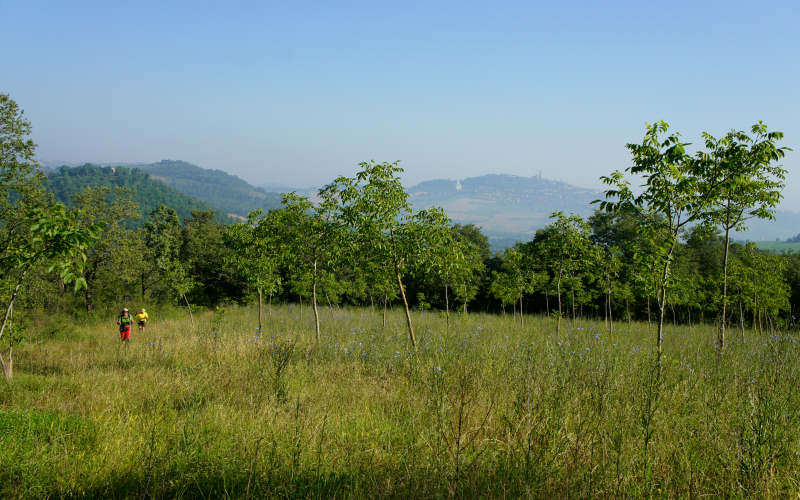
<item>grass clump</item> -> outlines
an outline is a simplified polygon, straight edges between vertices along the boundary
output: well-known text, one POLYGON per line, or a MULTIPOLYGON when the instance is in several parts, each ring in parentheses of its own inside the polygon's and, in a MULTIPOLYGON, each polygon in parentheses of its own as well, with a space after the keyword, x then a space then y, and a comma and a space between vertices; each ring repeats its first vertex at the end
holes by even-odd
POLYGON ((750 337, 747 343, 731 343, 721 357, 715 351, 713 327, 669 327, 661 370, 655 366, 653 332, 644 324, 618 324, 611 335, 600 322, 580 321, 563 325, 560 337, 551 318, 529 318, 523 327, 508 318, 485 315, 454 316, 450 329, 439 312, 417 312, 419 351, 409 351, 401 312, 392 312, 384 330, 381 315, 368 309, 322 309, 325 319, 321 343, 315 342, 312 316, 291 305, 274 308, 262 332, 254 332, 255 311, 236 307, 200 314, 193 330, 188 319, 177 316, 154 322, 127 347, 119 345, 112 323, 79 325, 79 335, 38 335, 19 347, 15 381, 0 386, 0 496, 28 498, 47 496, 182 497, 375 497, 602 497, 789 496, 800 489, 800 401, 797 339, 792 336, 750 337))

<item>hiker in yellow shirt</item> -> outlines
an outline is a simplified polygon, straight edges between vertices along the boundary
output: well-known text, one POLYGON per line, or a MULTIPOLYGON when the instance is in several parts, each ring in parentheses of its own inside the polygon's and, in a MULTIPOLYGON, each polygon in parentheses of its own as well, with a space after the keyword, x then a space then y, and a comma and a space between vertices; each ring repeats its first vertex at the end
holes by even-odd
POLYGON ((143 308, 135 315, 135 319, 138 325, 139 331, 141 333, 143 333, 147 322, 149 318, 148 314, 144 308, 143 308))

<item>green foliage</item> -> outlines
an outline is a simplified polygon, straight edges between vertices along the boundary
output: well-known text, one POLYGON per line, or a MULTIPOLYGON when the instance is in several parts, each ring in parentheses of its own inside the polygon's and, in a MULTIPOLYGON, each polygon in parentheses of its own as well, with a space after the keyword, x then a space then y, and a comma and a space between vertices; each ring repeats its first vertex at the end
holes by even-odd
POLYGON ((731 229, 744 230, 746 222, 750 218, 774 219, 775 208, 783 197, 781 192, 785 184, 786 170, 776 164, 791 149, 778 146, 777 142, 783 138, 783 132, 768 131, 767 126, 760 122, 751 127, 752 137, 743 131, 732 131, 720 139, 704 133, 706 151, 699 151, 695 168, 703 178, 702 195, 709 200, 709 205, 704 215, 709 222, 719 224, 725 232, 731 229))
POLYGON ((80 211, 79 224, 86 228, 99 223, 105 228, 87 252, 87 258, 82 275, 85 282, 84 298, 87 312, 92 312, 95 302, 107 302, 120 303, 125 290, 137 284, 141 270, 144 248, 136 233, 126 228, 126 222, 139 218, 138 206, 133 202, 131 191, 121 188, 116 188, 112 197, 107 187, 88 187, 77 195, 74 203, 80 211))
MULTIPOLYGON (((1 337, 11 315, 16 297, 27 276, 36 272, 38 268, 44 268, 48 274, 55 273, 64 284, 74 283, 75 290, 87 285, 82 273, 86 260, 86 251, 98 236, 103 224, 96 222, 81 226, 78 222, 80 212, 70 211, 64 205, 51 202, 44 194, 41 184, 42 177, 35 169, 36 165, 33 160, 35 145, 27 136, 31 133, 30 123, 25 120, 16 103, 4 94, 0 94, 0 165, 2 173, 0 179, 0 291, 4 297, 5 310, 0 328, 1 337)), ((10 369, 5 376, 10 379, 10 369)))
POLYGON ((403 299, 406 311, 409 335, 412 346, 417 347, 408 304, 402 279, 414 262, 414 252, 419 250, 420 242, 415 239, 416 227, 408 224, 411 214, 408 196, 399 178, 402 169, 395 163, 382 163, 366 162, 360 164, 361 169, 354 178, 340 176, 330 185, 323 189, 326 198, 338 201, 337 211, 343 225, 349 229, 350 254, 354 257, 355 267, 370 271, 370 281, 379 285, 373 290, 380 291, 388 289, 391 282, 396 279, 399 293, 403 299))
MULTIPOLYGON (((170 187, 146 173, 135 168, 115 167, 100 167, 88 164, 77 167, 61 167, 47 177, 46 187, 59 201, 72 206, 77 195, 89 187, 106 187, 111 194, 115 188, 124 188, 132 193, 132 201, 136 203, 143 214, 149 214, 161 205, 168 206, 176 211, 181 219, 189 218, 193 210, 210 210, 209 205, 170 187)), ((135 228, 142 223, 136 219, 128 219, 127 228, 135 228)), ((228 217, 222 217, 223 220, 228 221, 228 217)))
POLYGON ((686 143, 681 142, 678 134, 665 135, 669 129, 668 123, 662 121, 648 126, 641 144, 630 143, 626 145, 632 155, 633 165, 625 169, 628 175, 641 177, 644 181, 641 192, 634 195, 624 174, 618 171, 600 179, 611 188, 605 191, 605 201, 599 201, 600 209, 613 212, 621 210, 631 211, 638 214, 643 223, 638 229, 639 235, 647 241, 647 246, 657 251, 657 264, 661 271, 656 283, 660 314, 657 338, 657 348, 660 353, 663 340, 663 324, 667 303, 667 292, 670 282, 671 265, 682 229, 688 224, 700 219, 710 201, 703 196, 700 188, 702 180, 696 173, 695 165, 685 150, 686 143))
POLYGON ((197 285, 187 294, 192 302, 211 306, 230 300, 241 301, 245 292, 242 288, 244 280, 236 270, 221 264, 227 261, 232 251, 226 244, 224 235, 228 227, 218 221, 213 211, 193 211, 191 217, 184 220, 180 259, 183 263, 187 274, 192 277, 197 285))
POLYGON ((142 237, 147 250, 144 258, 141 284, 142 294, 149 290, 158 297, 176 300, 183 298, 195 285, 194 277, 187 273, 185 264, 181 259, 181 250, 183 246, 183 230, 175 210, 162 205, 150 214, 142 229, 142 237))
POLYGON ((232 266, 239 272, 244 275, 248 283, 255 288, 269 295, 276 293, 281 285, 281 278, 278 272, 279 266, 283 258, 283 248, 279 240, 280 230, 277 212, 271 212, 264 217, 260 211, 255 211, 250 214, 248 223, 233 224, 225 230, 224 239, 226 244, 232 251, 228 256, 226 263, 232 266))
MULTIPOLYGON (((220 170, 204 169, 186 162, 171 160, 163 160, 154 164, 138 165, 131 165, 130 167, 146 172, 154 179, 160 180, 172 188, 193 198, 200 200, 219 211, 221 215, 234 214, 241 216, 246 216, 252 211, 260 209, 265 212, 280 207, 281 199, 280 194, 267 192, 264 189, 252 186, 243 180, 220 170)), ((178 211, 182 218, 187 217, 179 209, 178 211)))

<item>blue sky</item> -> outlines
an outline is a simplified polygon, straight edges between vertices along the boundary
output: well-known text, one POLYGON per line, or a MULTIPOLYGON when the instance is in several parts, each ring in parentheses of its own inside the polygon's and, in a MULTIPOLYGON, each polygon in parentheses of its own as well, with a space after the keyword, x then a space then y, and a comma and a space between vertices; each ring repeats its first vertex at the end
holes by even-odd
POLYGON ((9 92, 32 120, 40 158, 47 161, 140 162, 179 159, 237 174, 251 182, 303 186, 320 185, 340 174, 352 174, 359 160, 401 161, 408 184, 436 177, 460 178, 488 173, 537 174, 587 187, 599 187, 598 176, 629 165, 624 143, 642 139, 643 123, 663 119, 693 141, 705 130, 719 136, 732 128, 746 128, 759 119, 786 133, 786 144, 797 150, 783 162, 790 172, 784 208, 800 210, 800 84, 800 9, 795 2, 461 2, 135 2, 49 2, 0 0, 0 43, 5 49, 0 69, 0 92, 9 92))

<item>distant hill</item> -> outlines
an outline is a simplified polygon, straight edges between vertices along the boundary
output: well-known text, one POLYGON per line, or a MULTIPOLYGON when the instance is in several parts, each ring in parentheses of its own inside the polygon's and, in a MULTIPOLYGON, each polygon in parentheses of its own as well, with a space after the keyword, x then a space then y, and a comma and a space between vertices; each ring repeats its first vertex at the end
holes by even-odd
MULTIPOLYGON (((494 250, 498 250, 512 245, 517 241, 529 241, 538 229, 548 224, 551 213, 558 210, 587 217, 595 210, 590 201, 603 197, 601 192, 539 177, 523 177, 511 175, 492 174, 459 180, 436 179, 420 183, 407 189, 412 205, 417 209, 438 205, 443 207, 454 221, 465 224, 472 223, 478 225, 489 238, 494 250)), ((152 199, 161 197, 167 201, 187 207, 193 203, 212 208, 235 219, 240 219, 256 208, 266 211, 280 206, 280 196, 275 190, 290 191, 295 189, 273 186, 269 189, 253 186, 240 178, 220 170, 205 169, 184 161, 164 160, 149 164, 119 164, 124 167, 147 173, 151 182, 161 181, 160 186, 173 188, 180 193, 165 195, 162 187, 153 187, 152 199)), ((776 221, 748 221, 749 231, 734 234, 736 240, 766 241, 784 240, 797 234, 800 227, 800 213, 779 210, 776 221)), ((45 169, 50 177, 67 175, 63 169, 71 170, 74 177, 86 166, 54 170, 45 169)), ((298 193, 315 198, 314 189, 297 189, 298 193)), ((182 209, 181 217, 188 216, 188 210, 182 209)), ((57 182, 78 182, 65 179, 57 182)))
POLYGON ((129 165, 148 173, 155 179, 161 180, 167 185, 183 193, 198 199, 228 215, 236 215, 246 217, 250 211, 260 208, 265 211, 279 207, 281 199, 280 194, 255 187, 238 177, 219 170, 205 169, 184 161, 168 160, 163 160, 158 163, 129 165))
POLYGON ((761 241, 766 241, 785 240, 795 235, 800 227, 800 213, 796 212, 781 210, 777 210, 775 221, 751 219, 746 224, 748 231, 734 233, 733 237, 738 240, 761 241))
POLYGON ((418 209, 436 205, 442 206, 453 220, 460 223, 473 223, 481 227, 495 249, 507 247, 517 241, 526 241, 532 238, 536 230, 546 225, 552 212, 559 210, 569 213, 573 212, 583 216, 591 215, 593 208, 590 203, 601 196, 600 191, 577 187, 566 183, 535 177, 524 177, 509 175, 490 174, 461 180, 446 180, 440 179, 422 182, 408 189, 411 203, 418 209))
POLYGON ((800 242, 771 241, 758 241, 754 243, 758 249, 779 253, 800 253, 800 242))
MULTIPOLYGON (((590 202, 603 196, 601 191, 577 187, 569 184, 537 177, 526 177, 493 174, 459 180, 438 179, 422 182, 408 189, 414 208, 419 209, 435 205, 442 206, 455 222, 477 224, 488 237, 493 249, 497 250, 511 246, 517 241, 529 241, 538 229, 548 224, 551 213, 558 210, 587 217, 597 208, 590 202)), ((737 240, 763 241, 789 238, 797 233, 800 223, 800 213, 778 210, 775 221, 752 220, 748 222, 748 231, 734 234, 737 240)))
MULTIPOLYGON (((55 169, 45 169, 47 176, 46 187, 59 201, 71 206, 75 196, 89 186, 123 187, 135 190, 134 199, 138 204, 141 215, 145 216, 162 204, 174 208, 182 219, 190 217, 192 210, 205 210, 213 208, 205 203, 168 186, 163 182, 136 168, 114 167, 101 167, 89 164, 74 167, 64 166, 55 169)), ((221 220, 228 221, 229 217, 222 215, 221 220)))

